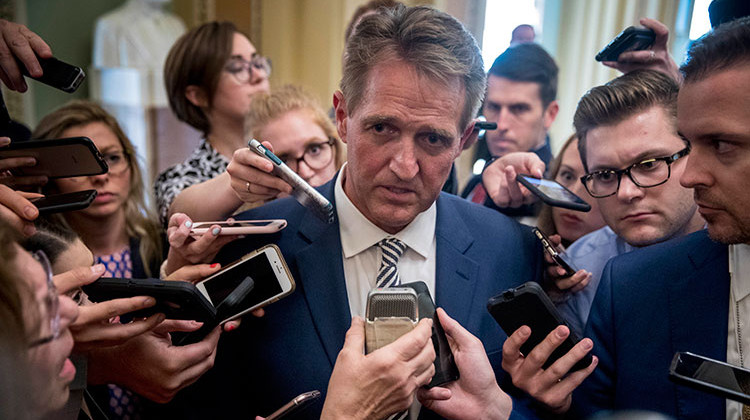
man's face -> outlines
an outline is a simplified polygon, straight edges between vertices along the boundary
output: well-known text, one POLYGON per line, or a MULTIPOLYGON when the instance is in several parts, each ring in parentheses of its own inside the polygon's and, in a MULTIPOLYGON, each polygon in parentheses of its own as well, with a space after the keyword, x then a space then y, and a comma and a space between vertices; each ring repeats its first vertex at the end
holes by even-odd
MULTIPOLYGON (((622 175, 618 192, 611 196, 597 199, 601 213, 608 226, 628 243, 634 246, 644 246, 664 241, 699 229, 703 223, 696 211, 696 207, 691 196, 693 192, 681 186, 679 181, 686 164, 686 157, 671 164, 671 176, 664 184, 649 188, 637 187, 626 173, 622 175)), ((686 145, 676 133, 672 124, 663 108, 656 106, 611 126, 601 126, 589 131, 586 137, 586 154, 589 173, 599 170, 622 169, 647 159, 670 156, 683 149, 686 145)))
POLYGON ((744 64, 719 72, 699 82, 685 84, 678 96, 678 124, 680 133, 692 143, 692 150, 681 182, 685 187, 694 189, 694 196, 699 212, 706 220, 709 234, 713 239, 726 243, 750 243, 750 190, 747 185, 750 175, 750 64, 744 64))
POLYGON ((483 108, 483 114, 489 122, 497 122, 497 130, 487 130, 485 136, 488 148, 492 156, 501 156, 513 152, 524 152, 534 150, 543 144, 547 132, 557 113, 558 106, 555 100, 545 108, 542 103, 539 84, 534 82, 513 81, 507 78, 489 75, 488 80, 487 93, 483 108))
POLYGON ((464 85, 458 78, 448 83, 436 82, 418 74, 413 66, 404 62, 392 59, 378 64, 369 71, 368 81, 360 104, 351 115, 347 115, 346 100, 339 91, 334 95, 338 133, 347 144, 348 160, 343 180, 344 191, 361 213, 377 226, 389 233, 399 232, 420 213, 428 209, 437 198, 463 143, 471 132, 469 126, 463 134, 459 122, 464 100, 464 85))

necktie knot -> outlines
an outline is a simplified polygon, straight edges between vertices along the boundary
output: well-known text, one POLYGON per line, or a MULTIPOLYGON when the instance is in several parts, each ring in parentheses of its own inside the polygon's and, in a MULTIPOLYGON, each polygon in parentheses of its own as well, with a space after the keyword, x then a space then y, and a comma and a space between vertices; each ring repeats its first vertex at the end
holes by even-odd
POLYGON ((400 284, 400 280, 398 275, 397 268, 398 261, 405 251, 406 245, 398 239, 394 238, 386 238, 379 242, 378 245, 382 252, 382 259, 380 268, 378 272, 376 283, 376 287, 390 287, 400 284))

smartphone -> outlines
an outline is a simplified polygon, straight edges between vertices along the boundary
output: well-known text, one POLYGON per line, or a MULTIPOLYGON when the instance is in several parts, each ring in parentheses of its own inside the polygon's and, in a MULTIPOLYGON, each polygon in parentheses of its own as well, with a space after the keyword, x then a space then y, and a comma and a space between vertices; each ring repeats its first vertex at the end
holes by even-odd
POLYGON ((193 236, 200 236, 210 231, 212 226, 217 225, 221 228, 220 235, 260 234, 277 232, 285 228, 287 224, 286 220, 280 219, 274 219, 270 220, 248 220, 224 221, 194 222, 190 234, 193 236))
POLYGON ((195 320, 215 325, 216 309, 197 289, 192 283, 183 281, 168 281, 156 279, 144 279, 106 278, 102 277, 92 283, 82 286, 82 290, 88 295, 89 299, 95 302, 101 302, 114 299, 138 296, 150 296, 155 298, 157 302, 155 306, 130 313, 131 317, 147 317, 157 313, 164 313, 167 319, 195 320))
POLYGON ((429 388, 442 385, 448 382, 454 381, 460 378, 460 374, 444 330, 437 315, 435 305, 428 288, 426 284, 421 281, 403 284, 399 287, 408 287, 414 289, 417 294, 418 308, 419 319, 429 318, 433 320, 432 333, 432 342, 436 356, 434 361, 435 371, 431 381, 426 387, 429 388))
POLYGON ((481 121, 477 121, 474 126, 474 130, 493 130, 497 129, 497 123, 493 122, 481 121))
POLYGON ((676 352, 672 360, 669 372, 670 380, 720 397, 729 399, 750 405, 750 370, 742 367, 715 360, 688 352, 676 352))
POLYGON ((565 270, 564 277, 569 277, 575 274, 577 270, 571 262, 567 261, 564 255, 560 253, 553 247, 549 237, 537 228, 533 228, 533 232, 541 242, 546 253, 550 255, 554 262, 565 270))
POLYGON ((86 137, 73 137, 73 138, 39 140, 31 140, 12 143, 6 147, 0 148, 0 159, 15 157, 32 157, 36 159, 36 165, 29 167, 18 167, 10 170, 15 176, 42 175, 52 179, 70 177, 99 175, 108 172, 108 166, 92 141, 86 137))
POLYGON ((334 223, 334 212, 333 205, 321 194, 311 186, 292 170, 281 160, 257 140, 251 139, 248 143, 249 148, 259 155, 271 161, 274 166, 273 173, 277 176, 281 178, 293 187, 292 195, 303 205, 313 211, 315 215, 328 224, 334 223))
POLYGON ((545 203, 551 206, 565 208, 576 211, 587 212, 591 210, 591 206, 585 201, 579 197, 562 185, 553 180, 535 178, 529 175, 518 174, 515 179, 528 189, 545 203))
POLYGON ((53 57, 46 59, 37 57, 43 72, 42 76, 37 78, 31 77, 25 66, 20 60, 16 59, 18 65, 23 75, 60 90, 69 93, 75 92, 85 78, 85 73, 81 68, 64 62, 53 57))
MULTIPOLYGON (((495 320, 505 332, 509 336, 524 324, 531 328, 531 335, 521 347, 521 353, 526 356, 540 343, 545 339, 547 335, 560 325, 567 325, 547 295, 536 282, 527 282, 515 288, 508 289, 500 294, 489 299, 487 306, 489 312, 495 320)), ((570 351, 580 339, 571 329, 570 334, 562 344, 555 349, 543 365, 543 369, 546 369, 561 357, 570 351)), ((572 367, 571 371, 583 369, 589 366, 593 360, 590 352, 572 367)))
POLYGON ((643 50, 649 48, 653 43, 655 39, 655 33, 650 29, 642 27, 638 28, 632 26, 628 27, 619 34, 595 56, 596 61, 617 61, 621 53, 629 51, 643 50))
POLYGON ((253 288, 242 298, 224 310, 217 310, 217 321, 221 324, 240 317, 248 312, 268 305, 292 293, 295 288, 295 283, 278 247, 272 244, 254 251, 231 263, 218 272, 196 284, 196 288, 214 305, 219 305, 250 277, 254 284, 253 288))
POLYGON ((314 390, 299 395, 267 417, 266 420, 276 420, 287 419, 306 407, 311 403, 317 400, 321 395, 320 391, 314 390))
POLYGON ((91 204, 97 195, 97 190, 86 190, 69 193, 49 195, 42 197, 30 200, 38 209, 40 215, 79 210, 86 208, 91 204))
POLYGON ((412 288, 406 287, 373 288, 368 294, 366 309, 365 336, 365 350, 367 354, 387 345, 414 329, 418 321, 418 301, 417 292, 412 288))

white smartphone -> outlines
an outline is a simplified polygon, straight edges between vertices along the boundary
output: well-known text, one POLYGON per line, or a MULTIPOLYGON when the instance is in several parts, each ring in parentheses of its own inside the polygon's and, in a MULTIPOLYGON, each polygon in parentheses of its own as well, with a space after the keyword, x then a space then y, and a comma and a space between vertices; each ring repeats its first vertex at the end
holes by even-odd
POLYGON ((269 220, 248 220, 226 221, 218 221, 196 222, 194 223, 190 232, 191 236, 200 236, 209 232, 212 226, 217 225, 221 228, 219 235, 263 234, 272 233, 277 232, 285 228, 287 224, 286 220, 280 219, 271 219, 269 220))
POLYGON ((216 308, 241 285, 249 283, 245 280, 250 276, 254 283, 252 289, 248 292, 244 293, 242 298, 223 311, 217 308, 217 318, 222 323, 238 318, 250 311, 261 308, 282 298, 292 293, 295 288, 295 283, 278 247, 271 244, 245 255, 240 259, 228 265, 213 275, 196 284, 197 288, 216 308))

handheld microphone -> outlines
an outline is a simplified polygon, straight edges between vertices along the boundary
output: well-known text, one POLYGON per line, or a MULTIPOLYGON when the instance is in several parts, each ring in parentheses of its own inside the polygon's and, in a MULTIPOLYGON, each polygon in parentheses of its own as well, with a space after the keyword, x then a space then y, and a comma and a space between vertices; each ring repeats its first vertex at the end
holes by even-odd
POLYGON ((391 343, 404 334, 414 329, 418 320, 418 299, 417 294, 413 288, 389 287, 391 288, 377 288, 369 291, 366 309, 365 335, 366 339, 366 353, 368 354, 391 343))

